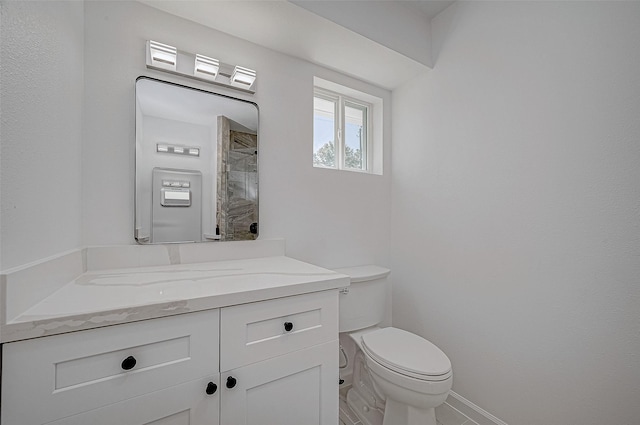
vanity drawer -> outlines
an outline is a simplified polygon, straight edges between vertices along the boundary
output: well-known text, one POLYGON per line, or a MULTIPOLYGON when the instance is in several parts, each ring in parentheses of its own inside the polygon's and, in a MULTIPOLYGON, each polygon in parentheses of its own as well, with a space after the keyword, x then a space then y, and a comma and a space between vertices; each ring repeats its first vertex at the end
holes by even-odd
POLYGON ((2 425, 30 425, 41 424, 186 382, 203 377, 215 377, 218 373, 219 310, 210 310, 95 329, 5 344, 3 348, 2 377, 2 425))
POLYGON ((297 350, 338 339, 338 291, 319 292, 223 308, 221 314, 220 345, 221 343, 220 366, 221 371, 225 371, 297 350))
MULTIPOLYGON (((213 382, 208 377, 197 380, 151 393, 54 421, 46 425, 191 425, 198 424, 219 425, 219 391, 210 395, 205 391, 209 382, 213 382)), ((219 385, 217 379, 214 384, 219 385)))

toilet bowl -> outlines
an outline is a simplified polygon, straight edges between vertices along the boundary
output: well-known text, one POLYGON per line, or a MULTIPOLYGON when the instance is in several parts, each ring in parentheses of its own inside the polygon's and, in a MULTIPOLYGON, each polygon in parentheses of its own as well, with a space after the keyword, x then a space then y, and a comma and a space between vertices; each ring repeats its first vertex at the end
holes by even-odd
POLYGON ((363 335, 361 347, 375 388, 385 399, 385 408, 383 425, 413 424, 428 425, 436 425, 435 408, 445 401, 452 385, 452 376, 451 363, 444 353, 433 344, 419 336, 403 330, 389 327, 363 335))
POLYGON ((392 327, 381 328, 377 327, 384 315, 384 301, 386 294, 386 278, 390 271, 376 266, 366 266, 336 270, 353 278, 348 291, 343 291, 340 298, 340 331, 347 333, 356 345, 356 363, 354 367, 353 385, 347 395, 347 405, 364 425, 436 425, 435 408, 445 401, 452 386, 452 370, 450 360, 439 348, 424 338, 404 330, 392 327))

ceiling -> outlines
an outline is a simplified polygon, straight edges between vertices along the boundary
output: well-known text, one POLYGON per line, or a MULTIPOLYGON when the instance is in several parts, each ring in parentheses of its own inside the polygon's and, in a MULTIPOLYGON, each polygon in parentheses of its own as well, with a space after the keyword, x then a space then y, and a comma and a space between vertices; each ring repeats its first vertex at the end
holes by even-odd
POLYGON ((398 3, 400 3, 406 6, 423 14, 426 19, 430 20, 449 6, 454 3, 455 0, 450 0, 446 1, 442 0, 417 0, 413 1, 403 0, 392 0, 398 3))

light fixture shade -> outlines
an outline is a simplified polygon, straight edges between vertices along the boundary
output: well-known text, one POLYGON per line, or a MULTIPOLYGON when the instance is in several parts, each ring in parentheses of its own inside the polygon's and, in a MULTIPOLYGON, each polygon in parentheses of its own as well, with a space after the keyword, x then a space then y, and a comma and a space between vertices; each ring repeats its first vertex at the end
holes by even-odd
POLYGON ((219 70, 219 60, 205 56, 204 55, 196 54, 195 57, 194 76, 208 80, 213 81, 215 80, 219 70))
POLYGON ((243 67, 239 66, 235 66, 233 73, 230 78, 230 84, 233 86, 245 89, 249 89, 254 83, 256 79, 256 71, 243 67))
POLYGON ((147 40, 146 57, 147 68, 167 72, 221 86, 234 89, 253 94, 255 90, 257 75, 256 70, 221 62, 217 59, 202 55, 179 50, 176 47, 151 40, 147 40))
POLYGON ((155 67, 172 71, 176 71, 177 59, 177 49, 176 47, 164 44, 151 40, 149 40, 148 46, 150 55, 151 65, 155 67))

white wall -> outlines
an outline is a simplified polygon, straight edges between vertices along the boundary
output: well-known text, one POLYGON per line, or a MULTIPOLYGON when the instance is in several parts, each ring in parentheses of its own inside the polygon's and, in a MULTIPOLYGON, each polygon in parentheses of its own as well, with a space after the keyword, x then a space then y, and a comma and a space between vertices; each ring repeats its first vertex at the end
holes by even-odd
MULTIPOLYGON (((260 238, 285 237, 288 255, 329 267, 335 267, 368 263, 388 264, 388 248, 384 241, 389 239, 390 198, 389 148, 387 148, 385 176, 379 176, 314 169, 311 164, 312 152, 312 87, 314 74, 384 98, 389 113, 390 93, 305 62, 170 15, 136 2, 92 2, 85 3, 85 140, 83 146, 84 243, 88 245, 133 244, 135 104, 134 86, 137 76, 146 75, 209 89, 213 87, 145 68, 145 40, 152 39, 174 45, 180 49, 219 58, 222 62, 246 66, 258 71, 257 94, 253 96, 221 88, 216 91, 257 102, 260 109, 259 155, 260 215, 260 238)), ((391 125, 385 125, 388 140, 391 125)))
POLYGON ((443 349, 453 361, 455 391, 512 425, 629 425, 640 421, 640 166, 640 2, 460 2, 433 20, 435 69, 393 92, 392 268, 394 277, 393 324, 426 336, 443 349))
POLYGON ((33 2, 1 1, 0 6, 1 21, 0 30, 0 96, 1 110, 0 136, 1 140, 0 163, 0 271, 78 247, 81 243, 81 168, 80 155, 82 139, 83 41, 83 2, 33 2))
MULTIPOLYGON (((14 267, 84 245, 134 244, 134 201, 135 79, 142 74, 211 90, 212 86, 146 69, 144 51, 147 38, 174 44, 183 50, 203 53, 229 63, 243 65, 258 71, 258 93, 254 96, 217 88, 218 92, 257 102, 260 108, 260 238, 286 238, 288 255, 330 268, 369 263, 388 264, 388 241, 390 213, 390 148, 387 142, 384 177, 312 168, 312 76, 319 76, 383 98, 389 116, 391 93, 348 77, 167 14, 136 2, 48 2, 2 2, 2 78, 1 227, 2 270, 14 267)), ((385 137, 390 138, 390 120, 386 118, 385 137)))

